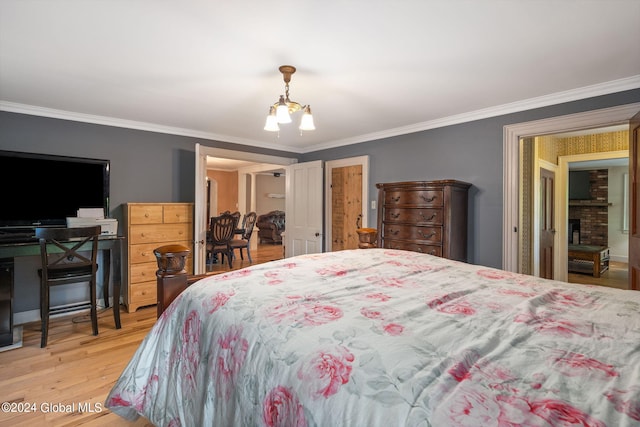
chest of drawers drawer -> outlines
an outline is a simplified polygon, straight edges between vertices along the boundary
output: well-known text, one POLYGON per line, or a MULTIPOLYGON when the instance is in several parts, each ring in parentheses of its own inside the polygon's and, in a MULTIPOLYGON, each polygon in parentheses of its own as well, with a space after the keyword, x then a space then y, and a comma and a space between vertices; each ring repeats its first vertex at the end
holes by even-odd
POLYGON ((129 238, 129 243, 133 245, 140 244, 151 243, 174 242, 186 240, 192 240, 192 232, 190 227, 186 224, 160 224, 138 225, 131 226, 129 238))
POLYGON ((389 223, 384 223, 382 232, 383 232, 386 238, 396 240, 410 240, 418 242, 438 243, 442 243, 442 227, 436 226, 418 226, 389 223))
POLYGON ((383 247, 389 249, 396 249, 405 250, 428 254, 436 256, 442 256, 442 246, 421 244, 413 242, 402 241, 398 241, 391 239, 387 239, 384 243, 383 247))
POLYGON ((384 220, 386 222, 393 222, 417 224, 419 223, 438 224, 443 224, 443 212, 442 208, 390 208, 385 209, 384 220))
POLYGON ((384 203, 390 208, 394 206, 417 206, 440 207, 444 205, 443 190, 422 190, 412 191, 398 190, 394 191, 392 190, 385 194, 384 203))

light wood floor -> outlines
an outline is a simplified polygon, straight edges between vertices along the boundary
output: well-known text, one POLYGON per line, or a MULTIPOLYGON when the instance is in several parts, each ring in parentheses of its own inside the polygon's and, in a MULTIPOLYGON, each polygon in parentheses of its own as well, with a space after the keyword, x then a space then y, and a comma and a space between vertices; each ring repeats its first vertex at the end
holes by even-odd
POLYGON ((608 270, 601 274, 601 278, 596 278, 589 274, 571 273, 568 274, 568 281, 571 283, 580 283, 597 285, 611 287, 621 289, 629 289, 628 278, 628 264, 626 263, 611 261, 608 270))
MULTIPOLYGON (((51 319, 48 347, 40 348, 40 322, 23 325, 23 347, 16 349, 0 352, 0 402, 10 402, 17 406, 27 405, 31 412, 11 413, 0 410, 0 426, 152 426, 149 422, 142 418, 135 422, 128 422, 102 406, 110 390, 141 342, 156 321, 156 307, 139 308, 134 314, 121 310, 122 329, 118 330, 114 327, 112 309, 103 310, 99 316, 99 336, 92 336, 89 318, 82 314, 51 319), (88 408, 95 410, 89 413, 88 408)), ((283 253, 282 245, 264 244, 251 254, 255 264, 282 258, 283 253)), ((234 261, 233 270, 250 265, 246 255, 243 262, 239 257, 234 261)), ((212 267, 214 272, 229 271, 228 265, 217 264, 212 267)))

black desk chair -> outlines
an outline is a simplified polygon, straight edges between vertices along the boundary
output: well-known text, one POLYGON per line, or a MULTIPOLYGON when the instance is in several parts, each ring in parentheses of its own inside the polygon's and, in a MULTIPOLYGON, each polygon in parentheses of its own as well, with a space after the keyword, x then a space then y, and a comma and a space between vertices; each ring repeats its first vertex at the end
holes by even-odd
POLYGON ((242 235, 240 239, 232 239, 230 244, 233 251, 235 251, 235 249, 239 249, 241 258, 243 261, 243 249, 246 248, 247 253, 250 264, 252 260, 250 252, 250 241, 252 233, 256 223, 257 217, 256 212, 250 212, 244 215, 242 228, 243 230, 242 235))
POLYGON ((49 315, 66 312, 82 308, 90 308, 93 335, 98 335, 98 326, 96 290, 98 239, 101 233, 101 226, 92 226, 90 227, 68 228, 35 228, 35 236, 39 239, 42 263, 42 267, 39 271, 41 282, 41 322, 42 326, 41 347, 46 347, 48 337, 49 315), (89 302, 54 308, 50 308, 50 287, 83 282, 88 282, 90 297, 89 302), (89 248, 85 247, 89 243, 89 248))
POLYGON ((232 268, 233 251, 230 245, 230 241, 232 240, 234 231, 237 226, 238 218, 230 213, 224 213, 219 216, 210 218, 210 240, 207 245, 208 256, 215 257, 217 253, 221 253, 222 257, 221 262, 224 262, 224 256, 227 255, 229 267, 232 268))

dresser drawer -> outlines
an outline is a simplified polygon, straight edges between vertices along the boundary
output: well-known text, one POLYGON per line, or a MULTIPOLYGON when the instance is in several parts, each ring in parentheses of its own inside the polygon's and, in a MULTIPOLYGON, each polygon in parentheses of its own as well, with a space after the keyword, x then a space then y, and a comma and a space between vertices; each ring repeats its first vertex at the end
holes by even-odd
POLYGON ((142 306, 156 304, 157 302, 157 283, 156 278, 152 281, 134 284, 131 288, 131 293, 132 301, 135 301, 136 308, 142 306))
MULTIPOLYGON (((137 264, 147 262, 157 262, 154 250, 166 244, 164 243, 153 242, 155 243, 136 244, 130 245, 129 250, 129 259, 131 264, 137 264)), ((190 249, 191 242, 187 241, 172 241, 171 244, 176 244, 184 246, 190 249)), ((189 252, 189 257, 193 256, 189 252)))
POLYGON ((164 223, 188 223, 192 222, 193 213, 191 205, 166 205, 163 212, 164 214, 164 223))
POLYGON ((442 208, 421 208, 417 209, 409 208, 387 208, 384 213, 384 222, 405 222, 413 224, 419 223, 438 224, 443 224, 443 212, 442 208))
POLYGON ((402 241, 398 241, 390 239, 385 239, 383 243, 383 248, 392 249, 396 249, 405 250, 423 253, 438 256, 442 256, 442 246, 421 244, 410 242, 402 241))
POLYGON ((435 227, 397 224, 393 224, 383 223, 383 228, 384 238, 406 240, 410 240, 428 243, 433 243, 440 244, 442 241, 442 227, 434 226, 435 227))
POLYGON ((193 241, 191 226, 190 224, 185 224, 177 223, 174 224, 135 225, 130 227, 129 244, 133 245, 145 243, 170 243, 182 241, 193 241))
POLYGON ((130 279, 130 284, 133 286, 138 283, 156 280, 156 273, 158 269, 157 262, 152 262, 136 264, 131 265, 130 270, 131 274, 130 279))
POLYGON ((384 202, 388 208, 392 208, 395 206, 429 206, 440 207, 444 205, 443 190, 434 189, 434 190, 401 191, 395 191, 391 190, 385 193, 384 202))
POLYGON ((163 222, 163 206, 150 204, 151 205, 136 205, 130 206, 129 215, 129 224, 155 224, 163 222))
POLYGON ((156 259, 153 251, 160 246, 162 246, 157 243, 149 243, 145 244, 140 244, 130 245, 129 250, 129 258, 131 264, 136 264, 155 261, 156 259))

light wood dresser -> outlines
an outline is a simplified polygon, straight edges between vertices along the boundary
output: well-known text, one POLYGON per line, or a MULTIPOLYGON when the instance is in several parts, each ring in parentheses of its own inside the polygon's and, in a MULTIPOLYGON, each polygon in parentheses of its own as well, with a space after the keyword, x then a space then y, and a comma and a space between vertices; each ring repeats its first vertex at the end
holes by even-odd
POLYGON ((468 191, 471 184, 455 180, 441 180, 437 181, 414 181, 376 184, 378 191, 378 247, 415 251, 461 261, 467 261, 467 237, 468 191))
POLYGON ((125 282, 128 290, 124 293, 124 302, 129 313, 136 311, 139 307, 157 304, 157 284, 156 273, 159 267, 153 249, 170 244, 179 244, 191 250, 185 269, 189 274, 193 274, 193 203, 125 203, 124 208, 124 215, 126 243, 126 258, 127 262, 125 282))

